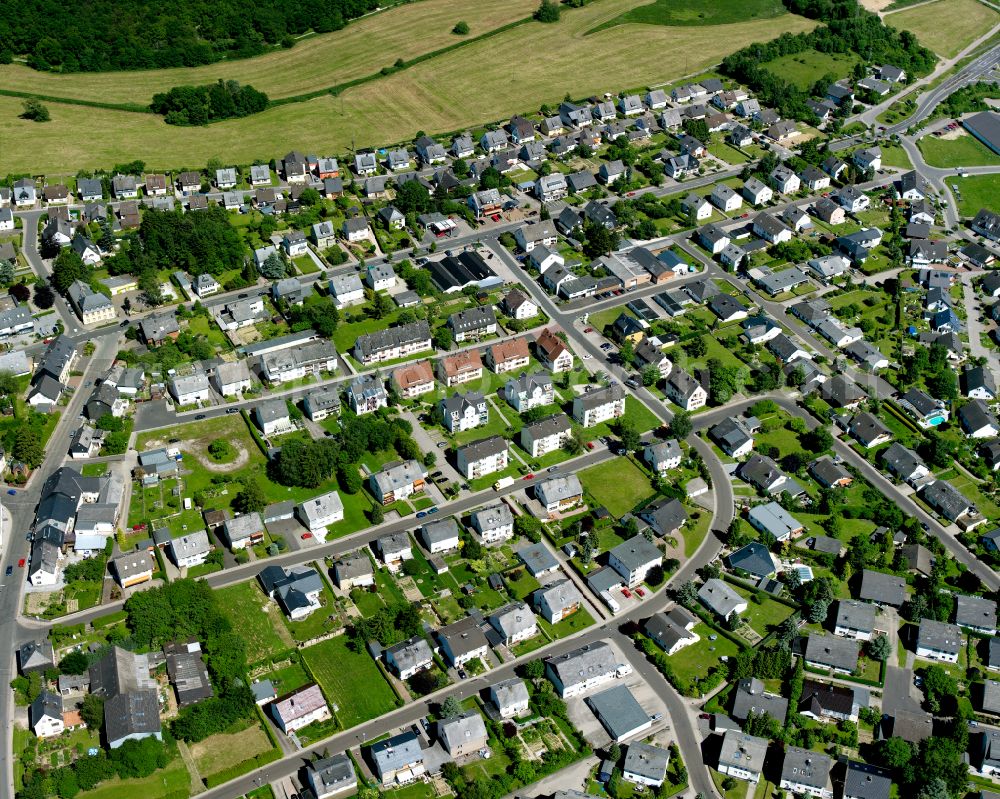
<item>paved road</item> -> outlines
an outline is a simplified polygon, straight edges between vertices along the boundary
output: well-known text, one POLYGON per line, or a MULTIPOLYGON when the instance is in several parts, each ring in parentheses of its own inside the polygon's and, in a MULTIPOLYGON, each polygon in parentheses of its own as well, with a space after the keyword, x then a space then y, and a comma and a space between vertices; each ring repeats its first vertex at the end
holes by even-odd
MULTIPOLYGON (((258 779, 268 782, 295 774, 314 753, 343 751, 402 727, 415 723, 428 712, 428 704, 443 702, 448 695, 464 699, 498 681, 513 676, 515 668, 528 660, 558 655, 589 643, 615 639, 638 670, 643 657, 616 631, 624 624, 644 619, 667 606, 666 587, 628 613, 550 644, 526 656, 498 667, 483 677, 458 683, 419 701, 413 702, 396 711, 332 737, 220 787, 198 795, 204 799, 233 799, 258 785, 258 779)), ((700 741, 689 725, 674 723, 674 730, 688 769, 692 788, 713 799, 718 796, 700 754, 700 741)), ((693 577, 697 569, 714 559, 720 548, 718 540, 709 535, 699 549, 668 582, 667 586, 677 585, 693 577)), ((661 677, 652 686, 660 688, 672 717, 676 711, 682 719, 684 714, 680 699, 661 677)))
MULTIPOLYGON (((0 639, 9 643, 8 656, 0 659, 0 685, 8 685, 17 673, 14 653, 17 645, 40 634, 37 630, 28 630, 19 618, 27 568, 17 566, 19 559, 29 559, 30 546, 24 534, 30 529, 44 479, 61 465, 66 456, 66 443, 70 434, 75 428, 89 392, 78 389, 67 406, 61 409, 62 415, 50 439, 42 465, 34 472, 26 488, 18 491, 16 497, 4 496, 4 506, 11 512, 13 529, 5 532, 2 555, 0 555, 0 571, 12 566, 15 573, 0 586, 0 639)), ((9 792, 13 783, 12 741, 13 692, 5 691, 0 704, 0 771, 9 792)), ((117 340, 109 337, 99 340, 94 354, 85 366, 82 381, 93 378, 109 368, 117 348, 117 340)))

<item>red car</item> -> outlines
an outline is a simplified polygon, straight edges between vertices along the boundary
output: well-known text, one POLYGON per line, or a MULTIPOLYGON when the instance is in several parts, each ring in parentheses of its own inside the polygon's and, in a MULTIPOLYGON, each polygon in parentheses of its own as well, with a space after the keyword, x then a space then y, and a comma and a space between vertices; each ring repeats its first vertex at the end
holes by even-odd
POLYGON ((534 479, 535 475, 532 473, 530 473, 521 478, 526 481, 534 479))
POLYGON ((18 562, 18 566, 22 568, 25 566, 26 561, 24 558, 20 558, 18 562))
POLYGON ((632 595, 628 588, 622 588, 622 592, 625 597, 630 599, 632 595))
POLYGON ((304 540, 310 539, 314 536, 311 532, 307 532, 303 534, 302 533, 301 538, 304 540))
POLYGON ((584 331, 586 333, 592 333, 594 332, 594 328, 590 327, 586 327, 584 331))
POLYGON ((635 590, 639 597, 641 598, 645 596, 645 592, 643 588, 639 587, 638 586, 635 590))
POLYGON ((593 450, 595 445, 594 446, 594 442, 590 441, 589 440, 586 444, 587 449, 589 450, 593 450))

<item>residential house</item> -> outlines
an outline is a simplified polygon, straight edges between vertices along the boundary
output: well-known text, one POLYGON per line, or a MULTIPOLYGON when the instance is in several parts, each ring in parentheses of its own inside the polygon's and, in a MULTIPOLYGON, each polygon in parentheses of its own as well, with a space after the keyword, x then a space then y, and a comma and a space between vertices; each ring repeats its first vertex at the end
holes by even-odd
POLYGON ((454 518, 448 518, 424 523, 418 531, 418 536, 426 549, 432 554, 457 550, 459 546, 459 532, 458 525, 454 518))
POLYGON ((468 616, 460 620, 440 628, 436 631, 435 635, 440 645, 443 656, 448 665, 457 668, 474 659, 484 659, 489 649, 489 643, 477 620, 473 617, 468 616))
POLYGON ((860 645, 856 640, 827 635, 812 633, 808 637, 804 656, 806 665, 818 669, 831 671, 843 674, 851 674, 857 667, 860 645))
POLYGON ((614 650, 605 642, 597 642, 545 660, 546 674, 555 687, 558 694, 565 699, 578 696, 612 681, 631 668, 619 662, 614 650))
POLYGON ((839 600, 837 607, 834 625, 834 634, 842 637, 865 641, 869 641, 873 637, 876 621, 876 608, 871 603, 854 600, 839 600))
POLYGON ((535 615, 525 603, 520 601, 515 601, 496 610, 488 617, 488 621, 500 638, 504 646, 509 647, 536 636, 539 631, 535 615))
POLYGON ((755 784, 759 782, 763 770, 768 744, 766 739, 753 736, 743 733, 737 729, 730 729, 725 732, 722 740, 718 763, 718 771, 730 777, 750 782, 755 784))
POLYGON ((326 720, 331 718, 331 712, 318 685, 310 684, 275 700, 269 706, 272 717, 281 731, 286 734, 294 732, 313 723, 326 720))
POLYGON ((513 537, 513 515, 508 504, 502 503, 471 513, 471 526, 479 535, 483 543, 488 545, 500 543, 513 537))
POLYGON ((572 354, 564 342, 546 327, 539 336, 535 344, 538 359, 545 368, 554 373, 569 371, 573 367, 574 359, 572 354))
POLYGON ((558 475, 539 481, 535 487, 535 496, 551 518, 558 514, 577 506, 582 502, 583 494, 581 483, 575 474, 558 475))
POLYGON ((620 574, 629 588, 633 588, 645 581, 650 570, 662 563, 662 554, 657 546, 648 541, 643 535, 637 535, 625 541, 611 549, 608 554, 608 565, 620 574))
POLYGON ((656 643, 668 655, 672 655, 681 649, 700 640, 700 636, 692 630, 699 620, 695 615, 681 606, 676 605, 667 612, 659 612, 650 617, 646 622, 644 628, 646 635, 656 643))
POLYGON ((726 621, 733 614, 740 615, 748 609, 748 603, 744 598, 720 579, 711 578, 702 585, 698 592, 700 602, 721 619, 726 621))
POLYGON ((522 369, 530 364, 530 355, 527 338, 514 338, 495 343, 486 348, 486 363, 488 367, 498 374, 522 369))
POLYGON ((707 392, 698 381, 681 368, 674 368, 671 372, 666 381, 664 392, 668 399, 687 411, 693 411, 704 406, 707 402, 708 396, 707 392))
POLYGON ((232 550, 245 549, 252 545, 260 543, 264 540, 264 533, 265 529, 259 513, 254 512, 225 520, 222 525, 221 534, 225 544, 232 550))
POLYGON ((683 455, 680 445, 676 439, 669 440, 646 445, 643 452, 643 458, 651 469, 662 475, 672 469, 679 468, 683 455))
POLYGON ((789 745, 785 750, 780 779, 780 787, 797 795, 815 797, 819 799, 832 799, 833 793, 830 773, 834 761, 829 757, 811 750, 789 745))
POLYGON ((959 654, 965 646, 961 631, 957 625, 941 622, 933 619, 923 618, 919 624, 916 646, 916 655, 923 658, 948 663, 957 663, 959 654))
POLYGON ((482 361, 478 350, 468 350, 446 356, 437 362, 438 370, 438 377, 448 388, 474 380, 481 379, 483 372, 482 361))
POLYGON ((625 412, 625 391, 617 382, 611 385, 576 396, 573 402, 573 418, 585 428, 591 427, 606 421, 622 417, 625 412))
POLYGON ((426 469, 416 460, 409 460, 387 466, 382 470, 371 475, 369 479, 369 486, 375 497, 385 505, 423 491, 427 475, 426 469))
POLYGON ((508 466, 510 457, 506 439, 500 436, 492 436, 487 438, 475 441, 460 447, 456 451, 456 464, 459 471, 468 479, 476 479, 505 470, 508 466))

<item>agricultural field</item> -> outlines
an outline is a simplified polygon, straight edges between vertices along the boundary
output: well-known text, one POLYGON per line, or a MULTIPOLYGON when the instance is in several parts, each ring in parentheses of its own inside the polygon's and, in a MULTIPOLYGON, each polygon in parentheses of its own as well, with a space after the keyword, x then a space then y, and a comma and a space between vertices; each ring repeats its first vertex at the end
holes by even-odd
POLYGON ((717 25, 741 22, 751 19, 767 19, 781 16, 787 13, 782 3, 775 0, 751 0, 745 3, 738 0, 719 0, 715 2, 684 2, 680 0, 654 0, 654 2, 632 9, 597 27, 595 31, 627 24, 641 24, 671 26, 692 26, 717 25))
POLYGON ((971 135, 964 134, 954 138, 945 139, 933 136, 925 136, 918 140, 918 146, 926 161, 930 166, 946 168, 965 166, 996 165, 1000 164, 1000 157, 971 135))
POLYGON ((200 85, 222 80, 238 80, 268 94, 272 100, 320 90, 378 72, 400 58, 406 60, 471 38, 531 15, 537 6, 536 0, 513 0, 505 4, 461 3, 451 0, 424 0, 419 3, 398 5, 383 13, 372 15, 353 21, 340 31, 301 38, 292 49, 273 52, 256 58, 226 61, 200 67, 117 72, 63 74, 37 71, 18 64, 0 66, 0 84, 6 89, 96 102, 148 104, 154 94, 181 85, 200 85), (450 32, 459 19, 469 23, 469 37, 459 37, 450 32))
POLYGON ((942 57, 949 58, 954 56, 970 43, 984 34, 997 22, 998 14, 989 6, 976 0, 938 0, 931 3, 890 15, 885 22, 901 30, 908 30, 916 35, 921 44, 929 48, 942 57))
POLYGON ((789 81, 800 89, 807 90, 824 75, 829 74, 840 76, 849 76, 853 68, 861 59, 855 53, 823 53, 813 50, 808 50, 804 52, 786 55, 765 64, 769 71, 789 81))
POLYGON ((346 729, 389 712, 397 706, 398 699, 367 652, 357 653, 348 648, 345 636, 339 636, 301 650, 304 661, 320 685, 328 701, 339 706, 336 715, 342 726, 346 729))
POLYGON ((603 0, 580 9, 567 10, 558 24, 529 23, 491 38, 430 59, 404 71, 330 96, 274 107, 253 117, 216 123, 205 128, 169 128, 158 116, 50 103, 51 122, 40 124, 20 119, 21 99, 0 96, 0 139, 4 144, 4 161, 8 171, 74 174, 79 169, 102 167, 139 157, 153 170, 203 164, 216 156, 228 163, 248 163, 256 158, 270 159, 292 148, 313 152, 341 152, 350 147, 382 146, 412 137, 417 131, 446 132, 528 111, 545 102, 557 103, 569 89, 576 96, 651 85, 702 69, 748 43, 814 28, 815 22, 793 15, 705 27, 620 26, 586 36, 587 31, 641 4, 642 0, 603 0), (518 80, 510 80, 510 63, 496 52, 521 52, 518 80), (582 73, 578 65, 585 60, 590 68, 582 73))

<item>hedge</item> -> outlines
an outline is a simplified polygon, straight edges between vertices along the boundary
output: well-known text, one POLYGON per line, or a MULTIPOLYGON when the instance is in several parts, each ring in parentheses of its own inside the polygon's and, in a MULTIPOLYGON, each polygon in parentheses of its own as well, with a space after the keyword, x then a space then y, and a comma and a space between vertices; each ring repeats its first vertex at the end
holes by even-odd
POLYGON ((125 611, 121 610, 96 618, 91 622, 92 626, 96 629, 114 625, 126 619, 127 615, 125 611))
MULTIPOLYGON (((281 759, 282 753, 279 748, 272 748, 266 752, 244 761, 224 770, 203 779, 206 788, 212 788, 237 778, 255 769, 281 759)), ((182 795, 187 796, 188 792, 184 791, 182 795)))
POLYGON ((266 458, 268 455, 268 450, 267 446, 250 418, 248 413, 245 409, 241 409, 241 415, 248 427, 250 433, 255 442, 266 458))

